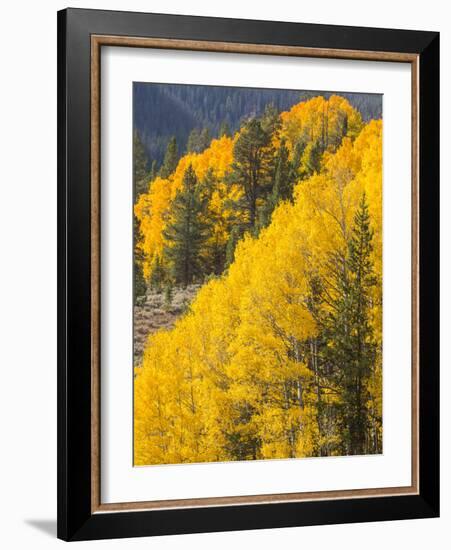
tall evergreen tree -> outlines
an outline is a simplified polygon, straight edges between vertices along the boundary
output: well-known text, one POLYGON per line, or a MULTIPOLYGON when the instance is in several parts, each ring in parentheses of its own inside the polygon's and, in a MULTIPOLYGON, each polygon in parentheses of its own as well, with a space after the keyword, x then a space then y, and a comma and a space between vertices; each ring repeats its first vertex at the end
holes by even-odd
POLYGON ((163 233, 168 244, 165 248, 164 253, 171 266, 172 274, 176 282, 186 287, 203 274, 203 265, 202 254, 203 246, 208 238, 208 226, 203 217, 205 210, 205 201, 201 198, 196 175, 190 164, 184 174, 182 189, 177 193, 172 206, 172 212, 173 218, 163 233))
POLYGON ((292 178, 291 168, 291 164, 289 160, 289 152, 284 138, 282 138, 276 157, 275 164, 273 191, 273 196, 274 194, 276 204, 281 200, 291 200, 293 192, 293 188, 294 182, 292 178))
POLYGON ((149 178, 148 163, 148 158, 143 144, 138 132, 135 129, 133 136, 133 186, 135 199, 141 194, 147 191, 147 186, 149 178))
POLYGON ((166 310, 169 311, 172 303, 173 295, 173 289, 171 281, 168 281, 168 282, 165 287, 164 292, 164 305, 166 310))
POLYGON ((233 154, 234 159, 229 177, 230 182, 240 185, 243 192, 242 198, 236 203, 236 207, 247 214, 248 224, 252 229, 255 225, 257 220, 257 202, 259 198, 267 195, 270 190, 274 163, 274 149, 271 142, 272 134, 263 128, 261 121, 254 117, 244 126, 234 146, 233 154))
POLYGON ((231 132, 230 127, 227 121, 223 121, 220 126, 219 133, 219 137, 225 136, 229 137, 231 136, 231 132))
POLYGON ((348 115, 345 113, 340 113, 339 121, 336 133, 332 137, 332 144, 335 151, 340 145, 343 139, 348 133, 348 115))
POLYGON ((162 258, 158 255, 154 262, 152 271, 150 277, 150 283, 151 287, 159 292, 162 288, 163 284, 168 283, 168 275, 167 270, 163 262, 162 258))
POLYGON ((348 423, 350 440, 355 454, 362 454, 365 450, 365 441, 368 425, 368 412, 367 408, 368 396, 368 383, 375 360, 376 352, 373 330, 369 318, 369 313, 372 303, 371 292, 377 282, 374 273, 372 258, 373 244, 372 246, 373 232, 370 226, 370 218, 365 194, 363 194, 354 221, 353 233, 349 243, 349 269, 351 305, 352 311, 351 322, 354 329, 351 334, 353 339, 355 357, 353 364, 353 371, 354 385, 351 401, 351 412, 348 423))
POLYGON ((147 285, 143 275, 142 267, 143 255, 142 251, 135 245, 139 239, 139 224, 135 215, 134 218, 134 253, 133 257, 134 261, 133 266, 133 292, 135 305, 137 303, 139 298, 145 296, 147 289, 147 285))
POLYGON ((151 167, 149 175, 149 180, 150 182, 154 180, 156 177, 158 172, 157 169, 157 164, 156 160, 153 160, 151 164, 151 167))
POLYGON ((323 152, 321 142, 322 141, 318 140, 309 142, 304 151, 303 156, 303 164, 306 176, 308 177, 320 171, 321 164, 321 160, 323 152))
POLYGON ((163 164, 160 170, 160 175, 162 178, 166 178, 170 176, 176 169, 179 157, 178 156, 178 150, 176 138, 173 136, 170 140, 167 147, 164 159, 163 164))
POLYGON ((211 137, 210 131, 207 127, 200 130, 195 128, 190 132, 187 143, 187 151, 193 153, 200 153, 206 149, 210 145, 211 137))
POLYGON ((187 152, 190 153, 194 152, 197 153, 201 151, 199 151, 200 145, 200 132, 198 128, 193 128, 190 133, 188 137, 187 146, 187 152))
MULTIPOLYGON (((148 181, 149 181, 148 160, 144 146, 138 132, 135 130, 133 136, 133 189, 134 201, 143 193, 147 191, 148 181)), ((133 233, 134 253, 133 276, 134 281, 133 288, 134 299, 135 304, 139 298, 145 295, 147 287, 142 271, 142 260, 143 258, 142 251, 138 249, 136 245, 139 239, 139 223, 135 215, 133 217, 133 233)))
POLYGON ((301 165, 302 158, 306 147, 305 142, 300 140, 295 144, 294 150, 291 161, 290 168, 290 180, 294 182, 294 185, 299 179, 304 179, 305 175, 301 165))
POLYGON ((340 412, 342 427, 343 452, 350 454, 361 454, 372 451, 367 448, 367 433, 369 425, 367 404, 368 400, 368 384, 375 361, 376 351, 373 331, 369 317, 372 289, 376 284, 372 260, 372 244, 373 232, 371 228, 367 202, 364 194, 361 199, 355 218, 346 256, 340 258, 338 254, 331 263, 331 268, 335 274, 338 295, 332 311, 326 323, 326 338, 333 342, 333 346, 326 347, 326 361, 332 364, 336 370, 336 382, 341 394, 340 412))
POLYGON ((273 178, 272 191, 260 209, 258 220, 258 230, 270 224, 272 214, 278 203, 284 200, 291 200, 293 192, 293 188, 295 181, 293 177, 292 165, 289 159, 289 153, 284 137, 281 142, 276 154, 274 164, 274 173, 273 178))
POLYGON ((232 229, 230 233, 226 248, 226 253, 225 266, 228 267, 233 263, 235 254, 235 250, 239 240, 241 236, 241 229, 235 225, 232 229))
POLYGON ((206 128, 203 128, 200 134, 200 148, 199 152, 201 152, 205 150, 210 144, 212 137, 210 131, 208 127, 204 127, 206 128))
POLYGON ((277 133, 281 127, 281 122, 279 112, 273 103, 268 103, 265 107, 264 111, 261 117, 261 126, 265 132, 272 135, 277 133))

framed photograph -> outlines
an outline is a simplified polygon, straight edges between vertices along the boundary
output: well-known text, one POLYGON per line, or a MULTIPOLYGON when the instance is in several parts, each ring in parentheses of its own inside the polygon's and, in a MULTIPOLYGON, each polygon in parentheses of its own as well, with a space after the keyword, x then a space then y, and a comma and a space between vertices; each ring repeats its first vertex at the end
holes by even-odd
POLYGON ((58 198, 59 202, 58 537, 77 540, 432 517, 439 515, 439 250, 439 34, 431 32, 70 9, 58 12, 58 198))

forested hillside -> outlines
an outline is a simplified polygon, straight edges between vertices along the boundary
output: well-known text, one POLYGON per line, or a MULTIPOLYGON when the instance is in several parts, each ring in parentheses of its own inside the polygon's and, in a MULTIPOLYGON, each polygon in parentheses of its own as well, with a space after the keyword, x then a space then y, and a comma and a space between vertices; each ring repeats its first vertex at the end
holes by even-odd
MULTIPOLYGON (((206 86, 163 84, 134 83, 133 91, 134 119, 134 127, 143 143, 149 162, 149 170, 153 161, 156 161, 156 168, 160 168, 170 138, 175 137, 180 157, 185 153, 189 144, 190 132, 204 132, 204 137, 200 140, 201 146, 225 132, 235 133, 244 119, 250 116, 260 115, 268 104, 272 103, 278 111, 285 111, 300 101, 319 95, 327 98, 334 94, 327 92, 303 92, 287 90, 237 88, 215 86, 206 86)), ((380 94, 342 94, 361 114, 364 121, 381 118, 381 105, 380 94)))
POLYGON ((162 295, 169 306, 174 290, 199 285, 200 290, 172 328, 149 334, 143 355, 135 370, 134 461, 136 465, 191 462, 369 454, 382 453, 382 120, 365 120, 346 98, 334 94, 327 98, 320 95, 298 102, 284 112, 270 104, 244 121, 236 132, 213 139, 200 152, 190 151, 177 160, 168 147, 160 174, 146 175, 136 198, 136 289, 162 295))

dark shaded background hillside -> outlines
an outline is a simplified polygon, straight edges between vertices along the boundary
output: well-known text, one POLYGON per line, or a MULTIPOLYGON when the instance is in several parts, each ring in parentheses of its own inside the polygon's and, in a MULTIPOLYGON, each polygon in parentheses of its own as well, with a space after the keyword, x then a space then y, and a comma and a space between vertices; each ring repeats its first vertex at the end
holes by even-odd
MULTIPOLYGON (((332 92, 303 91, 192 85, 139 83, 135 82, 133 88, 133 110, 134 128, 138 133, 144 145, 150 162, 155 160, 160 167, 170 137, 175 136, 177 140, 179 155, 185 152, 189 134, 195 128, 201 129, 208 128, 212 137, 217 137, 222 123, 227 123, 232 133, 238 129, 242 120, 252 115, 261 114, 267 104, 272 103, 280 111, 288 110, 291 106, 304 99, 320 95, 328 98, 332 92)), ((378 94, 339 93, 361 112, 363 119, 382 118, 382 96, 378 94)))

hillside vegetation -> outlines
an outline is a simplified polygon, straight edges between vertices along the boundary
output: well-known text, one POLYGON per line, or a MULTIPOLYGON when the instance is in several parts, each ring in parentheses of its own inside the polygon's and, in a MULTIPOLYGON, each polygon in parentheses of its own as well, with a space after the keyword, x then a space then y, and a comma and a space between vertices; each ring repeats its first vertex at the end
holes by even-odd
POLYGON ((155 176, 134 206, 138 226, 137 257, 144 285, 170 296, 173 288, 202 285, 186 313, 176 320, 173 328, 149 335, 140 367, 135 370, 135 465, 382 453, 382 121, 363 122, 360 113, 342 96, 314 97, 281 113, 270 107, 260 116, 248 119, 236 134, 213 140, 203 152, 184 155, 166 177, 155 176))
MULTIPOLYGON (((143 83, 135 82, 133 86, 133 109, 134 127, 139 135, 149 159, 156 162, 157 168, 161 166, 168 143, 173 136, 177 139, 179 155, 191 149, 190 135, 203 132, 205 140, 201 139, 202 147, 208 138, 219 137, 227 128, 229 133, 238 131, 244 119, 251 116, 260 116, 264 111, 266 105, 271 103, 280 111, 289 110, 294 104, 319 95, 329 99, 331 92, 320 92, 288 90, 192 85, 143 83)), ((381 116, 381 102, 378 94, 365 94, 347 93, 342 95, 361 113, 364 122, 381 116)))

